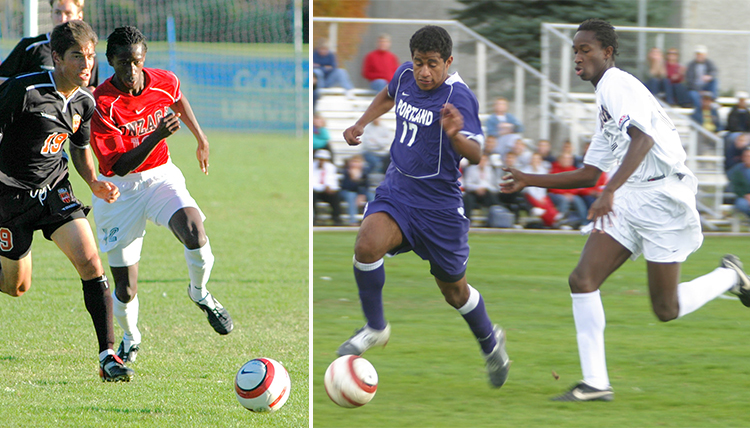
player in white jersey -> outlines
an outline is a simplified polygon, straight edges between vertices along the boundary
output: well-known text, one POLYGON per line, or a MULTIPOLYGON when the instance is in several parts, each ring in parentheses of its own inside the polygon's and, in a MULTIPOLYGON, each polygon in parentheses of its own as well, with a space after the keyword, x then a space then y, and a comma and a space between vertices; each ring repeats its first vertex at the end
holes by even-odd
POLYGON ((584 379, 554 401, 611 401, 614 397, 607 373, 604 346, 605 318, 599 289, 603 282, 629 258, 636 259, 642 252, 647 262, 648 283, 653 310, 660 321, 669 321, 684 316, 728 290, 738 295, 743 304, 750 307, 750 280, 735 255, 724 255, 719 268, 689 282, 679 283, 681 263, 703 243, 699 215, 695 207, 697 180, 684 163, 686 156, 674 126, 653 96, 635 77, 615 67, 618 43, 614 28, 606 21, 592 19, 581 23, 573 40, 576 73, 584 80, 592 82, 596 89, 596 101, 599 112, 599 123, 581 169, 557 174, 531 175, 509 167, 502 190, 507 193, 517 192, 527 186, 551 188, 579 188, 594 186, 601 173, 619 165, 599 197, 591 206, 588 217, 592 222, 588 229, 591 233, 583 249, 578 264, 569 277, 580 360, 584 379))

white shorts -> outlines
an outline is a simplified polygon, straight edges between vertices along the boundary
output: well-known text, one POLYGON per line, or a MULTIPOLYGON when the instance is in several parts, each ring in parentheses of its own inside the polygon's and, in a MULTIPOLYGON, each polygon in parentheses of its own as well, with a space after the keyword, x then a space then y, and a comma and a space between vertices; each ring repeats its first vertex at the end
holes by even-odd
MULTIPOLYGON (((642 252, 647 261, 663 263, 684 262, 690 254, 699 249, 703 241, 700 219, 695 202, 695 188, 692 176, 685 176, 681 181, 675 174, 659 181, 639 184, 626 184, 616 191, 614 201, 614 216, 610 216, 614 225, 604 224, 604 231, 632 252, 631 259, 636 260, 642 252)), ((588 234, 593 228, 593 222, 581 231, 588 234)))
MULTIPOLYGON (((97 230, 97 238, 101 251, 107 252, 110 266, 119 267, 132 266, 140 260, 141 247, 147 219, 157 225, 168 227, 169 221, 174 213, 183 208, 192 207, 201 210, 186 188, 185 180, 179 168, 170 161, 165 164, 147 171, 129 174, 124 177, 115 176, 111 177, 99 176, 99 180, 110 181, 118 187, 120 195, 116 202, 109 204, 96 196, 92 198, 93 212, 97 230)), ((205 215, 201 212, 201 218, 205 221, 205 215)))

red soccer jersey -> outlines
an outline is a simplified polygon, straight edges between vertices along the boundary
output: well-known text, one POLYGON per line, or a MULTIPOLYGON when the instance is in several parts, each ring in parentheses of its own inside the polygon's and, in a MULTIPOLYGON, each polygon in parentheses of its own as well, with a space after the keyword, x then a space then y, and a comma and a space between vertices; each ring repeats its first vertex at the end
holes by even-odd
MULTIPOLYGON (((122 155, 138 145, 156 129, 162 117, 168 114, 168 108, 181 98, 179 79, 170 71, 143 68, 145 87, 139 96, 133 96, 117 89, 112 83, 110 77, 94 91, 96 110, 91 122, 91 145, 99 163, 99 169, 102 174, 109 177, 115 175, 112 168, 122 155)), ((165 140, 161 140, 146 159, 134 172, 141 172, 165 164, 169 158, 169 151, 165 140)))

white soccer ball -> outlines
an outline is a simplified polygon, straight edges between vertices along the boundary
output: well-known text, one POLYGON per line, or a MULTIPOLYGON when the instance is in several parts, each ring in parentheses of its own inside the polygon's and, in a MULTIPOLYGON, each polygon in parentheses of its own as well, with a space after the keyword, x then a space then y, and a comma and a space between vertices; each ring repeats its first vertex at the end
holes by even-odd
POLYGON ((372 364, 364 358, 354 355, 347 355, 339 358, 332 362, 326 371, 324 383, 327 394, 333 402, 342 407, 348 408, 359 407, 368 403, 375 395, 378 383, 378 375, 372 364))
POLYGON ((252 412, 273 412, 282 407, 289 397, 291 387, 290 378, 286 369, 278 362, 269 358, 258 358, 249 361, 243 365, 237 373, 235 379, 235 390, 237 398, 241 405, 252 412))

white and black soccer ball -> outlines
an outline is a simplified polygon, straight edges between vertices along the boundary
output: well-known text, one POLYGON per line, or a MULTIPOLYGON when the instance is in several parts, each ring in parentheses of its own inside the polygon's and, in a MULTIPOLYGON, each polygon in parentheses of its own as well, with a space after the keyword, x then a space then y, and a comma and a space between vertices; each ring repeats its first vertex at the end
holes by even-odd
POLYGON ((235 390, 237 398, 241 405, 252 412, 273 412, 282 407, 289 397, 291 387, 290 378, 286 369, 278 362, 269 358, 256 358, 245 363, 236 374, 235 381, 235 390))
POLYGON ((368 403, 375 395, 378 384, 378 375, 372 364, 364 358, 354 355, 347 355, 339 358, 332 362, 326 371, 324 383, 327 394, 333 402, 342 407, 348 408, 359 407, 368 403))

